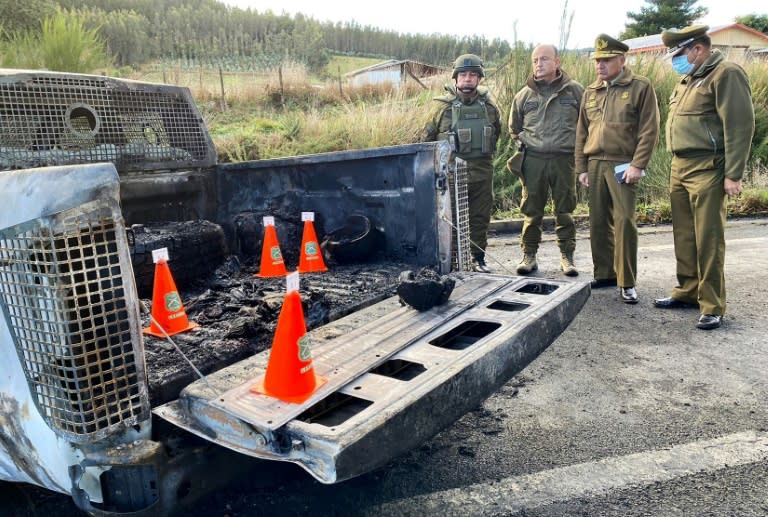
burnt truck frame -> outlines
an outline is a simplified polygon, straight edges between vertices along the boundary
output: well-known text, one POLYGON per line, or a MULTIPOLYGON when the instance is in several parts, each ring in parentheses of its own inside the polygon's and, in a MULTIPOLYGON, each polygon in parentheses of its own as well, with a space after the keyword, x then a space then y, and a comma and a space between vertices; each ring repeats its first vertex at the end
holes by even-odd
POLYGON ((540 354, 567 327, 589 297, 589 283, 470 273, 466 235, 466 186, 460 161, 454 160, 446 143, 427 143, 230 164, 217 164, 215 149, 188 89, 85 75, 5 70, 0 71, 0 220, 0 429, 0 480, 33 484, 72 496, 78 507, 93 515, 129 514, 163 515, 171 513, 237 473, 232 454, 295 463, 324 483, 336 483, 379 467, 427 439, 475 407, 540 354), (266 371, 268 350, 239 361, 227 361, 160 399, 150 397, 141 311, 132 262, 131 226, 160 221, 208 220, 222 227, 228 251, 237 253, 244 241, 237 222, 242 213, 316 212, 325 228, 339 227, 350 214, 366 214, 383 229, 385 256, 416 267, 428 266, 457 280, 448 302, 419 312, 391 296, 309 331, 315 370, 329 380, 300 405, 250 393, 249 386, 266 371))

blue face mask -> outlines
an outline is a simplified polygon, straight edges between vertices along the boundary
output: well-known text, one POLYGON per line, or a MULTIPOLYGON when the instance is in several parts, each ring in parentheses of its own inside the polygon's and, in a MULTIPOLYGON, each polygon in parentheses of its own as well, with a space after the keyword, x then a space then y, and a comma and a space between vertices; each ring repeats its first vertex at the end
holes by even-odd
POLYGON ((680 55, 672 58, 671 63, 673 68, 675 72, 681 75, 687 75, 694 69, 694 64, 688 62, 687 55, 680 55))

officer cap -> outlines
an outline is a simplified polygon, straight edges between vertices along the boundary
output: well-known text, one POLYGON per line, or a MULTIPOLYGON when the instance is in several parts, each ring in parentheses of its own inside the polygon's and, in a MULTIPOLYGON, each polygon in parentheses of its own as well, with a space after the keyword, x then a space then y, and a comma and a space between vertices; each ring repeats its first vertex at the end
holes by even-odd
POLYGON ((705 36, 709 28, 707 25, 693 25, 680 29, 672 29, 664 30, 661 35, 663 44, 668 48, 667 57, 672 57, 682 52, 685 48, 696 40, 705 36))
POLYGON ((604 33, 599 35, 598 35, 595 41, 595 50, 592 55, 592 59, 596 59, 611 58, 619 55, 623 55, 630 49, 627 45, 620 41, 604 33))
POLYGON ((478 73, 480 77, 484 77, 483 60, 475 54, 465 54, 458 57, 454 62, 453 69, 452 78, 456 79, 459 72, 469 71, 473 71, 478 73))

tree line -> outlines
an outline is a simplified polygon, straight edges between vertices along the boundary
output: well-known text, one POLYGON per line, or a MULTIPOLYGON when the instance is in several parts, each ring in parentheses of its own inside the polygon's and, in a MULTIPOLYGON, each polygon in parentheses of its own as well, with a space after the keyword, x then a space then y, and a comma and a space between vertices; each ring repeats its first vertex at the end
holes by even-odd
MULTIPOLYGON (((115 66, 135 66, 150 62, 168 61, 195 66, 209 64, 232 70, 268 70, 286 61, 302 64, 315 73, 323 70, 332 53, 396 59, 411 59, 429 64, 447 66, 460 54, 473 53, 481 56, 490 66, 503 63, 513 50, 509 42, 498 38, 491 40, 479 35, 459 36, 444 34, 405 34, 353 22, 321 22, 301 14, 291 15, 233 7, 215 0, 0 0, 0 51, 4 42, 34 42, 26 47, 35 48, 33 34, 41 31, 41 22, 63 13, 70 23, 81 22, 86 31, 94 31, 103 43, 115 66)), ((706 8, 696 6, 698 0, 646 0, 647 6, 626 15, 634 22, 628 23, 620 37, 626 38, 659 33, 664 27, 683 27, 706 13, 706 8)), ((768 31, 768 15, 751 13, 734 19, 763 32, 768 31)), ((566 36, 570 30, 567 4, 565 0, 561 32, 566 36)), ((20 62, 35 62, 19 55, 20 62)))
POLYGON ((88 29, 96 29, 118 66, 130 66, 157 60, 180 60, 203 63, 227 59, 249 64, 254 69, 269 67, 286 60, 304 64, 312 71, 319 71, 327 64, 331 53, 415 60, 430 64, 449 65, 458 54, 477 53, 490 63, 499 62, 511 52, 510 43, 500 39, 489 40, 481 36, 466 36, 406 34, 351 22, 321 22, 301 14, 289 15, 232 7, 215 0, 43 0, 0 0, 0 25, 5 39, 20 31, 39 30, 41 20, 54 15, 60 10, 77 14, 88 29))

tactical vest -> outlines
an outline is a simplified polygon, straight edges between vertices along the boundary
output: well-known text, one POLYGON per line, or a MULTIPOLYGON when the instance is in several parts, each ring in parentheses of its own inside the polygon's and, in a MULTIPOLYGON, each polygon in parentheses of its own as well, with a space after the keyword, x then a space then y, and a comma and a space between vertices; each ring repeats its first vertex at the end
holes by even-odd
POLYGON ((452 113, 450 131, 438 135, 438 139, 447 140, 451 143, 456 154, 463 159, 469 159, 485 157, 491 157, 494 151, 495 136, 493 127, 489 119, 487 103, 483 94, 471 104, 464 104, 456 96, 448 95, 436 99, 450 104, 452 113))

